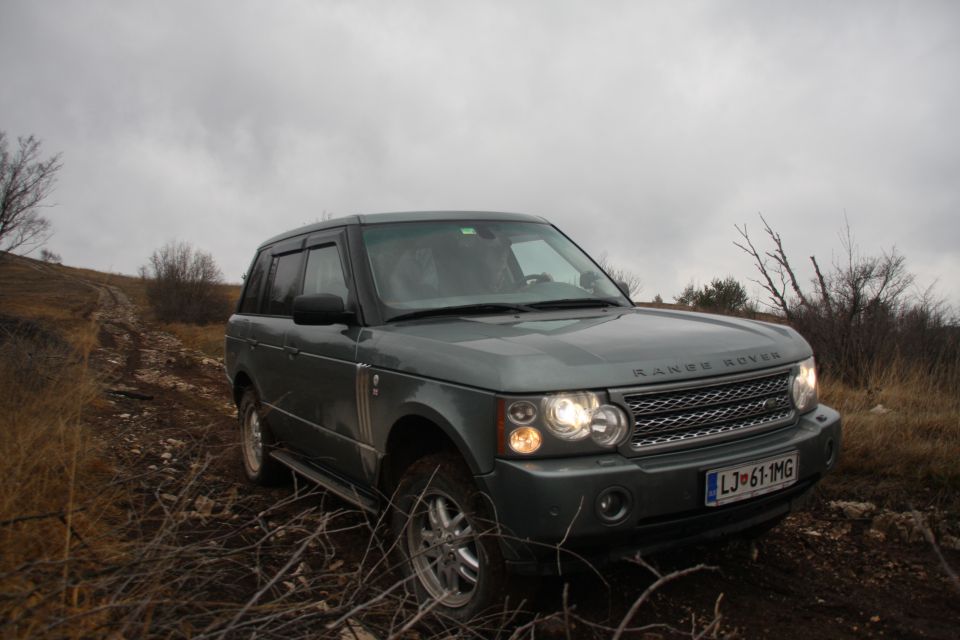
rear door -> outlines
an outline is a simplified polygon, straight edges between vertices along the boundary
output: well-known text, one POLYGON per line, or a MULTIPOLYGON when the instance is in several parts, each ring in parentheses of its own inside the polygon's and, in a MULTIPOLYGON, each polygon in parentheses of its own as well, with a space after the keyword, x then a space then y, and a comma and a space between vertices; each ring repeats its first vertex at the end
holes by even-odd
POLYGON ((289 387, 291 375, 290 362, 284 347, 286 334, 293 328, 292 311, 294 297, 299 293, 302 283, 303 262, 305 255, 302 250, 304 239, 300 238, 275 245, 270 248, 270 262, 266 280, 266 287, 259 304, 259 314, 251 318, 248 342, 250 346, 251 369, 254 373, 272 432, 281 446, 289 445, 294 430, 291 418, 293 406, 289 387))

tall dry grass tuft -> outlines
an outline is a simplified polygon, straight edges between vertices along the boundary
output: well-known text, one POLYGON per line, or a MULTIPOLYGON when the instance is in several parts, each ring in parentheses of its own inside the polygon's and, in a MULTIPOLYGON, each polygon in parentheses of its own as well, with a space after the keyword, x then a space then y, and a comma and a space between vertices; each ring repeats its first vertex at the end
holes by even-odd
POLYGON ((113 543, 104 533, 104 520, 111 517, 113 502, 111 492, 104 489, 111 472, 81 421, 83 410, 96 400, 99 390, 86 369, 86 358, 96 337, 92 325, 85 335, 75 329, 72 344, 34 321, 0 317, 0 455, 4 468, 4 481, 0 485, 0 613, 5 621, 17 621, 13 628, 16 636, 30 636, 52 611, 79 606, 93 595, 73 578, 91 568, 88 558, 103 554, 113 543))
POLYGON ((954 492, 960 485, 960 367, 943 366, 933 371, 921 366, 911 367, 895 362, 870 372, 865 384, 855 386, 826 378, 822 387, 822 401, 840 410, 844 420, 844 447, 840 465, 841 474, 871 476, 880 479, 908 480, 910 487, 925 486, 939 491, 954 492))

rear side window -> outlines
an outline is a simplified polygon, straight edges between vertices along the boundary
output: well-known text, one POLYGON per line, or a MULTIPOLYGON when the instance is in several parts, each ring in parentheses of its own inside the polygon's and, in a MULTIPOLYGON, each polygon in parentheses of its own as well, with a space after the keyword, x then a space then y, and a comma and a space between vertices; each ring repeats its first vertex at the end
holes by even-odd
POLYGON ((332 294, 341 297, 346 304, 348 293, 339 253, 337 246, 333 244, 309 250, 303 289, 304 294, 332 294))
POLYGON ((267 271, 271 261, 271 257, 269 251, 262 251, 258 257, 247 278, 246 285, 239 310, 240 313, 257 313, 259 309, 260 296, 267 271))
POLYGON ((302 253, 296 252, 274 257, 271 267, 271 285, 265 313, 269 315, 279 315, 292 316, 293 300, 299 292, 299 281, 302 253))

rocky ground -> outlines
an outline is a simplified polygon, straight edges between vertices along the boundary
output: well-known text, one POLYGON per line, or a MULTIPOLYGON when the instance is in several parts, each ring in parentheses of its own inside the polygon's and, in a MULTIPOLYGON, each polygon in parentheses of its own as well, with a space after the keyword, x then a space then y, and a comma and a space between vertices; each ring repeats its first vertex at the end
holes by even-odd
MULTIPOLYGON (((155 577, 181 597, 175 606, 153 613, 153 628, 174 635, 237 637, 285 637, 307 635, 363 639, 398 633, 404 637, 420 637, 452 631, 424 616, 398 614, 410 605, 397 589, 378 601, 377 589, 391 588, 382 548, 389 544, 370 533, 375 526, 345 503, 303 485, 260 490, 247 484, 240 473, 234 407, 220 362, 184 348, 177 339, 150 326, 119 288, 97 284, 101 290, 100 347, 91 358, 103 381, 105 400, 88 418, 116 466, 117 479, 139 496, 130 508, 145 515, 139 529, 157 550, 150 562, 167 563, 155 577)), ((626 563, 604 569, 601 577, 590 574, 541 581, 527 613, 506 623, 504 618, 481 621, 474 630, 479 637, 506 636, 519 626, 525 637, 610 637, 627 611, 656 578, 702 564, 708 568, 677 578, 656 591, 639 609, 630 626, 660 624, 630 637, 672 637, 706 630, 718 637, 763 638, 831 637, 952 638, 960 637, 960 584, 948 569, 960 567, 955 515, 934 510, 920 497, 917 512, 885 509, 830 489, 815 496, 808 509, 791 517, 758 541, 682 550, 648 559, 649 565, 626 563)))

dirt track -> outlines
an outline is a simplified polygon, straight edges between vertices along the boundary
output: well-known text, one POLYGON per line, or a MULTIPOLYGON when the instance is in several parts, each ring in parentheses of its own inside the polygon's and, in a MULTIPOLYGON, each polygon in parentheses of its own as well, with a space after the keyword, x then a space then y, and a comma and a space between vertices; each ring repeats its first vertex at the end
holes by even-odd
MULTIPOLYGON (((820 492, 807 510, 791 517, 757 543, 740 542, 714 548, 694 548, 648 559, 664 573, 703 563, 716 568, 679 579, 660 590, 640 610, 632 624, 665 623, 682 632, 708 624, 718 606, 721 636, 753 638, 867 637, 956 639, 960 634, 960 596, 912 518, 863 507, 838 508, 820 492)), ((90 361, 103 377, 107 402, 90 417, 115 461, 119 477, 135 486, 146 502, 184 503, 186 477, 192 484, 188 502, 181 505, 188 521, 180 536, 190 540, 222 540, 232 528, 250 527, 250 520, 291 495, 291 487, 266 490, 249 487, 241 477, 235 440, 235 412, 220 362, 184 349, 177 339, 144 323, 137 308, 115 287, 94 283, 101 291, 100 344, 90 361)), ((540 637, 604 637, 610 632, 576 621, 576 616, 597 624, 615 627, 629 607, 653 581, 649 569, 626 563, 604 570, 606 582, 590 574, 571 576, 566 601, 574 617, 566 630, 561 616, 529 627, 540 637)), ((371 537, 362 517, 345 504, 323 495, 292 504, 267 518, 272 522, 295 517, 295 509, 308 508, 314 518, 323 518, 323 510, 336 512, 345 533, 331 535, 321 546, 324 567, 350 567, 366 558, 371 537)), ((239 567, 214 590, 218 598, 244 601, 263 584, 239 567)), ((564 579, 543 580, 532 607, 544 615, 563 609, 564 579)), ((329 590, 299 594, 306 601, 335 608, 345 600, 329 590)), ((943 549, 949 565, 960 568, 960 551, 943 549)), ((643 637, 673 637, 672 631, 661 629, 643 637)), ((279 537, 273 552, 282 560, 285 551, 279 537)), ((318 634, 345 637, 342 630, 318 630, 318 634)), ((296 587, 292 568, 289 583, 296 587)), ((289 542, 290 555, 298 546, 289 542)))

